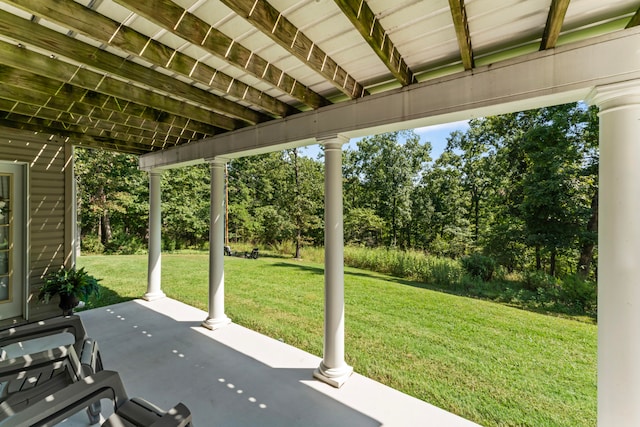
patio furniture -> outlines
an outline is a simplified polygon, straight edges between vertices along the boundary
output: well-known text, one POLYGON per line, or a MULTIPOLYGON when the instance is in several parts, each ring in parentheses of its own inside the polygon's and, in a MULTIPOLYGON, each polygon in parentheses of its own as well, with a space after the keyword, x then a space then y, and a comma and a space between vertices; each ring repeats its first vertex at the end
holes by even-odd
POLYGON ((59 335, 62 339, 63 334, 69 334, 73 336, 73 345, 81 363, 82 373, 85 375, 90 375, 102 369, 102 362, 97 343, 88 336, 80 317, 76 315, 69 316, 61 316, 41 321, 12 327, 0 330, 0 361, 5 358, 12 345, 42 338, 49 337, 53 340, 55 335, 59 335))
POLYGON ((259 250, 258 248, 252 248, 254 249, 250 252, 251 253, 245 252, 245 258, 256 259, 258 258, 259 250))
MULTIPOLYGON (((0 330, 0 420, 18 411, 22 410, 35 401, 45 397, 57 390, 103 369, 98 344, 87 335, 79 316, 66 316, 0 330)), ((99 401, 92 403, 87 410, 89 420, 92 424, 98 421, 101 409, 99 401)))
POLYGON ((92 376, 70 385, 52 394, 50 398, 33 403, 28 408, 1 422, 0 427, 17 426, 52 426, 74 414, 97 399, 108 399, 113 402, 114 412, 102 425, 113 427, 183 427, 192 426, 192 417, 190 411, 184 404, 180 403, 168 411, 163 411, 144 399, 136 398, 129 399, 119 376, 117 372, 104 370, 92 376))
MULTIPOLYGON (((81 380, 84 378, 80 361, 72 345, 63 346, 0 361, 0 382, 3 386, 0 395, 0 420, 5 420, 13 415, 29 408, 36 402, 43 400, 53 393, 81 380)), ((98 422, 101 409, 100 402, 95 400, 87 403, 87 413, 91 424, 98 422)))

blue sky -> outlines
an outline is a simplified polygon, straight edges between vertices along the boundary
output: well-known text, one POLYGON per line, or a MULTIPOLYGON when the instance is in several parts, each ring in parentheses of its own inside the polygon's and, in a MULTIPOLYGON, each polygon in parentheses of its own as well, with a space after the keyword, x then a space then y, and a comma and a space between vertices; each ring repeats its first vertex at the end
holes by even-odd
MULTIPOLYGON (((446 145, 446 140, 450 133, 457 130, 465 131, 469 128, 468 121, 459 121, 450 123, 431 126, 414 129, 414 130, 420 137, 421 142, 429 141, 432 145, 432 149, 431 156, 433 160, 437 159, 442 153, 446 145)), ((315 145, 304 147, 302 147, 301 154, 309 157, 316 158, 319 151, 319 145, 315 145)), ((348 144, 354 146, 357 140, 355 139, 348 144)))

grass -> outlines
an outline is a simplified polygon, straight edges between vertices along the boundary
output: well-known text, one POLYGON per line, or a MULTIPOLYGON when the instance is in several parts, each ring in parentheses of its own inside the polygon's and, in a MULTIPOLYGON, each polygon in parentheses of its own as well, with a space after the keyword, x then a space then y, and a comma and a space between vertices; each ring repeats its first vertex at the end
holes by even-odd
MULTIPOLYGON (((346 341, 346 360, 359 373, 485 426, 577 427, 596 426, 596 325, 521 310, 491 302, 462 297, 426 289, 418 283, 357 269, 345 268, 346 341)), ((235 322, 320 356, 322 352, 323 308, 323 265, 265 257, 255 260, 231 257, 225 259, 226 314, 235 322)), ((94 303, 103 305, 139 297, 146 291, 146 256, 83 256, 78 261, 106 287, 101 300, 94 303)), ((162 288, 168 296, 207 311, 208 257, 203 254, 165 254, 163 258, 162 288)))

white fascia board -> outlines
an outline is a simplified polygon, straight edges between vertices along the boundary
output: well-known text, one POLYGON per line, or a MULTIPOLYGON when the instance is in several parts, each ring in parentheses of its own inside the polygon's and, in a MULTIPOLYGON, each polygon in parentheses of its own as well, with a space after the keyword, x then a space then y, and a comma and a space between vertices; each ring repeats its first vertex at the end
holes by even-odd
POLYGON ((585 99, 593 88, 597 86, 640 79, 640 26, 584 41, 522 56, 517 58, 394 90, 330 106, 226 133, 183 146, 140 156, 140 168, 144 170, 175 167, 216 158, 233 158, 313 144, 320 140, 336 135, 352 138, 401 129, 408 129, 577 101, 585 99))

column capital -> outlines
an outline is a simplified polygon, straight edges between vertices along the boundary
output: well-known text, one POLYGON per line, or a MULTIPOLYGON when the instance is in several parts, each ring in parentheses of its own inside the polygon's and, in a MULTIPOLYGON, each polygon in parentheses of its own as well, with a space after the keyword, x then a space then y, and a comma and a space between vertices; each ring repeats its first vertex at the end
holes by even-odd
POLYGON ((216 165, 220 165, 224 166, 229 160, 228 158, 222 157, 214 157, 210 158, 206 158, 205 161, 206 162, 210 164, 212 166, 216 165))
POLYGON ((345 144, 349 142, 350 138, 343 135, 337 134, 333 134, 335 135, 330 135, 316 138, 317 142, 322 145, 327 149, 332 149, 341 148, 345 144))
POLYGON ((162 175, 164 171, 163 169, 153 169, 149 170, 149 175, 152 176, 162 176, 162 175))
POLYGON ((631 106, 636 106, 640 104, 640 80, 637 79, 624 82, 616 83, 607 85, 597 86, 590 92, 585 101, 590 104, 599 106, 601 114, 607 112, 613 111, 631 106))

